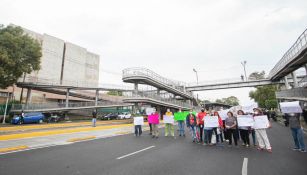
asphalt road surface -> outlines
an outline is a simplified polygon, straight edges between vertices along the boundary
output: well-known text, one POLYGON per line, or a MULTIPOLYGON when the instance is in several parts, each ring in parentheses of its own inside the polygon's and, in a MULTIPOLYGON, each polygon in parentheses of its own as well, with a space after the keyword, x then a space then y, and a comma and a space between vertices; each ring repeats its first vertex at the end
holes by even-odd
POLYGON ((255 175, 307 175, 307 153, 303 153, 292 150, 293 142, 290 133, 290 129, 273 122, 273 128, 267 131, 273 148, 273 153, 269 153, 264 151, 259 151, 254 148, 249 148, 241 147, 237 148, 206 146, 192 143, 190 137, 185 138, 181 137, 174 138, 161 136, 165 133, 161 130, 159 139, 152 139, 146 131, 142 137, 134 137, 132 134, 76 143, 69 145, 64 145, 0 155, 0 174, 5 175, 96 175, 178 175, 238 175, 242 174, 255 175))

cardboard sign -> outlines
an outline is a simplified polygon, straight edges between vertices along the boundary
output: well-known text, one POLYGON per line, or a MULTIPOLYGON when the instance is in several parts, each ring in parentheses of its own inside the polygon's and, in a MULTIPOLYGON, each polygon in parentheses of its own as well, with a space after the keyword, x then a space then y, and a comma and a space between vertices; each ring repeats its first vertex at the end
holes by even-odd
POLYGON ((227 116, 228 110, 220 110, 222 111, 218 111, 219 115, 223 121, 224 120, 228 117, 227 116))
POLYGON ((174 116, 172 116, 164 115, 163 118, 164 123, 167 123, 174 124, 174 116))
POLYGON ((146 108, 145 111, 146 111, 146 115, 150 115, 155 112, 155 108, 146 108))
POLYGON ((144 125, 144 117, 140 117, 142 116, 138 117, 134 117, 134 125, 144 125))
POLYGON ((152 124, 159 124, 159 114, 152 114, 148 116, 148 122, 152 124))
POLYGON ((292 102, 282 102, 281 101, 280 106, 282 113, 302 113, 302 109, 300 105, 299 106, 299 101, 296 101, 292 102))
POLYGON ((239 127, 243 127, 254 126, 254 119, 252 115, 238 115, 237 118, 238 125, 239 127))
POLYGON ((204 119, 204 127, 213 127, 211 128, 219 127, 218 116, 205 116, 204 119))
POLYGON ((269 123, 267 115, 264 115, 260 116, 255 116, 254 119, 254 124, 253 128, 256 129, 264 129, 269 127, 269 123))

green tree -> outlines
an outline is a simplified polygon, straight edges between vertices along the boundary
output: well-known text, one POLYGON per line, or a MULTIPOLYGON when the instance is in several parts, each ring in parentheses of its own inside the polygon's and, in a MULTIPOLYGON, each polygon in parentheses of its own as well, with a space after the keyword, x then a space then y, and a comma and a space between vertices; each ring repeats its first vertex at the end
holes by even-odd
POLYGON ((29 74, 34 70, 40 70, 40 59, 42 55, 41 51, 41 47, 38 41, 23 33, 22 27, 18 27, 10 26, 4 27, 4 25, 0 25, 0 88, 6 88, 12 85, 17 82, 18 78, 19 78, 25 73, 29 74))
POLYGON ((123 95, 121 91, 110 91, 106 93, 109 95, 116 96, 122 96, 123 95))
POLYGON ((239 105, 239 101, 237 97, 233 96, 231 96, 229 97, 220 99, 216 99, 216 103, 220 103, 228 105, 235 106, 239 105))
POLYGON ((275 85, 268 85, 264 86, 261 86, 257 87, 255 91, 251 91, 249 92, 249 96, 251 99, 255 99, 253 100, 258 103, 259 107, 266 108, 275 108, 277 107, 277 103, 275 93, 278 89, 279 88, 275 85), (275 102, 275 106, 274 104, 275 102))
POLYGON ((254 80, 264 79, 265 77, 265 71, 261 71, 263 72, 254 72, 249 75, 249 79, 254 80))

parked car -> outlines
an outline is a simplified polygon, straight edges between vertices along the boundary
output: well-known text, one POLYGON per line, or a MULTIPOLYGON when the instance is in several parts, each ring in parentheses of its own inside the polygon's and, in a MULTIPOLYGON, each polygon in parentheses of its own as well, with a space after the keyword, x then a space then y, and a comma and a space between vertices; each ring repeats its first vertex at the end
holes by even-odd
POLYGON ((131 114, 126 112, 127 113, 123 113, 119 115, 118 114, 118 119, 130 119, 131 118, 131 114))
POLYGON ((14 124, 18 124, 35 123, 43 123, 44 119, 45 121, 45 117, 42 113, 36 112, 34 113, 25 113, 24 116, 23 120, 21 120, 21 115, 15 115, 12 119, 11 123, 14 124))
POLYGON ((118 115, 116 114, 111 113, 107 115, 101 117, 101 120, 109 120, 118 119, 118 115))

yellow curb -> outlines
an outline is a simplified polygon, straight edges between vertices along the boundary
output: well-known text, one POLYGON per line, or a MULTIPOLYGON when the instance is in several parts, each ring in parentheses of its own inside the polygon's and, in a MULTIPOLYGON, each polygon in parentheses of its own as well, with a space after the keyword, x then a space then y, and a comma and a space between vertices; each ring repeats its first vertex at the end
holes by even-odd
POLYGON ((20 145, 22 146, 10 147, 4 148, 0 148, 0 153, 5 153, 14 151, 23 150, 29 148, 29 147, 25 145, 20 145))
POLYGON ((128 126, 132 127, 134 125, 130 124, 122 124, 120 125, 110 125, 106 126, 88 127, 83 127, 66 129, 54 130, 46 131, 42 131, 27 133, 22 133, 5 135, 1 135, 0 137, 0 141, 10 140, 27 138, 31 138, 36 137, 53 135, 64 134, 75 133, 80 132, 93 131, 111 129, 124 127, 128 127, 128 126))
POLYGON ((67 142, 74 142, 88 140, 97 138, 94 136, 86 136, 88 137, 74 138, 67 140, 67 142))
MULTIPOLYGON (((76 126, 92 125, 93 124, 89 121, 87 122, 69 123, 59 123, 45 124, 27 125, 29 126, 23 125, 18 125, 6 127, 0 127, 0 131, 6 132, 7 131, 21 131, 35 129, 55 128, 69 127, 76 126)), ((117 121, 97 121, 96 125, 97 124, 106 124, 110 123, 111 124, 115 124, 121 121, 115 122, 117 121)))

